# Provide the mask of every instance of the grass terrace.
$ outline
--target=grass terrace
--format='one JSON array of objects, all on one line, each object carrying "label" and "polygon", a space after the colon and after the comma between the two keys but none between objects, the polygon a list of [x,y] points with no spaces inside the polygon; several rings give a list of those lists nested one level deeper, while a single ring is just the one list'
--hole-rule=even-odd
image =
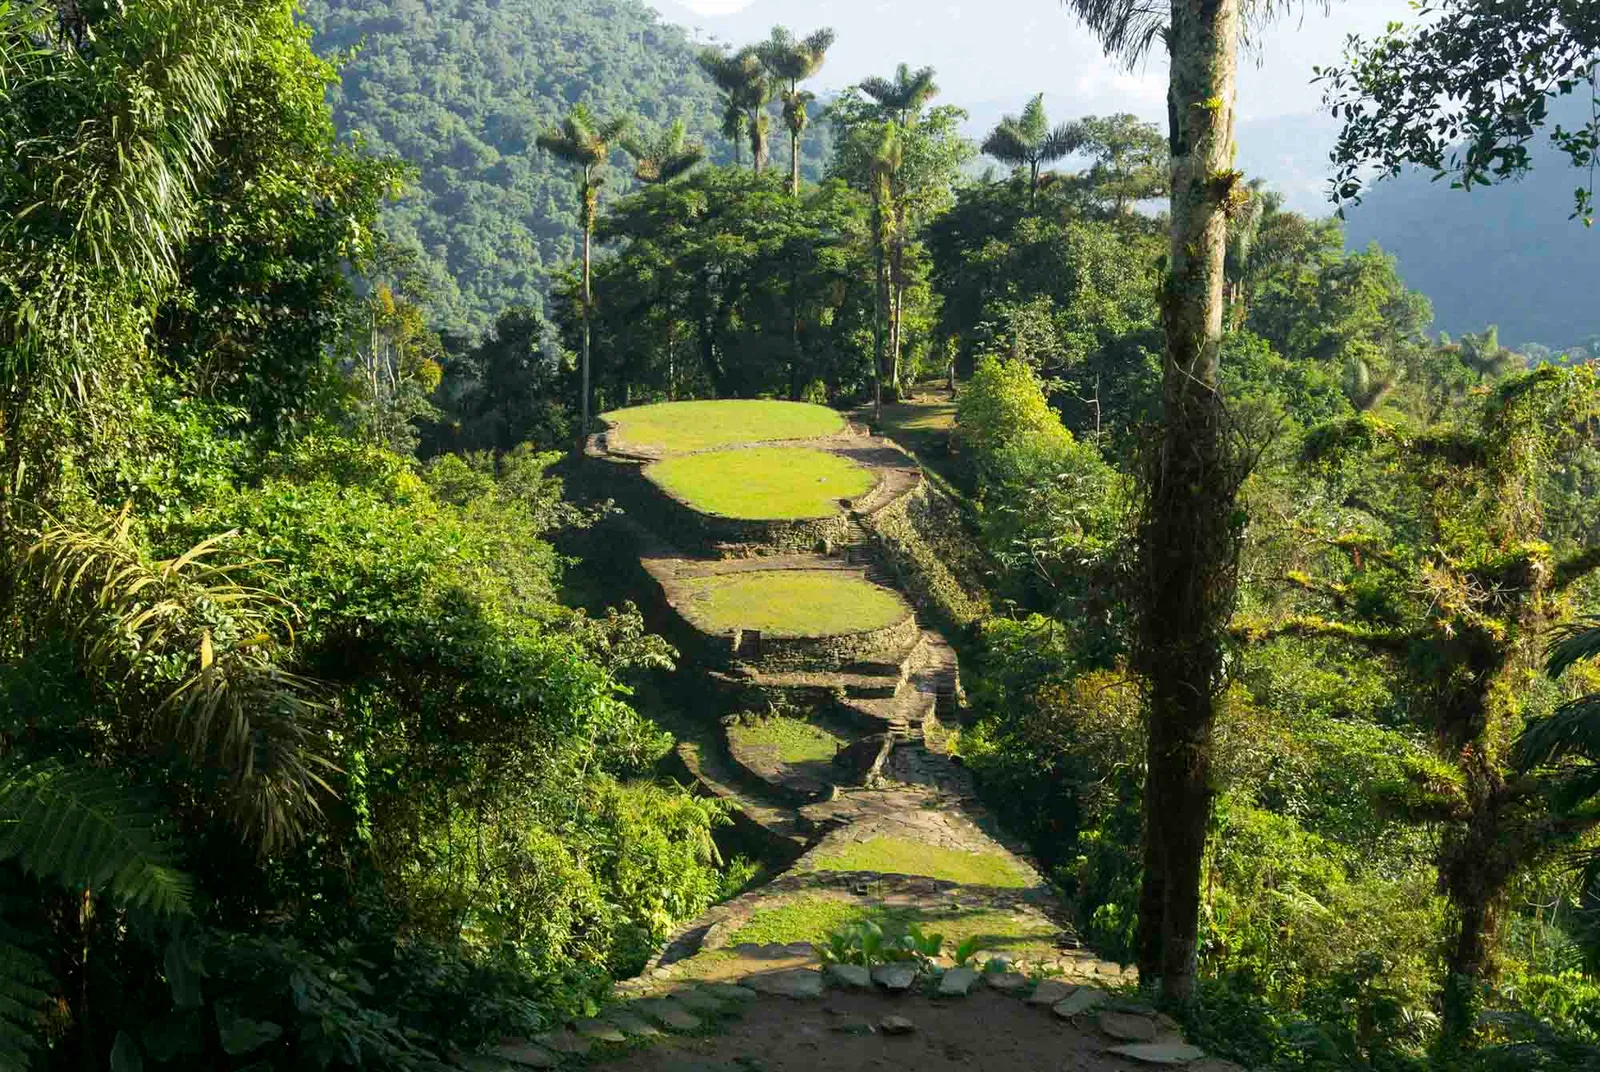
[{"label": "grass terrace", "polygon": [[651,404],[601,414],[618,445],[631,449],[664,454],[697,451],[745,443],[826,436],[842,432],[847,421],[843,415],[824,406],[784,401],[727,399]]},{"label": "grass terrace", "polygon": [[792,570],[761,570],[681,579],[677,585],[680,596],[674,601],[679,611],[702,632],[719,635],[736,628],[755,629],[772,636],[803,637],[829,636],[884,628],[906,618],[912,611],[897,593],[872,583],[854,571],[830,569],[796,569]]},{"label": "grass terrace", "polygon": [[753,720],[736,722],[727,730],[730,743],[740,747],[756,749],[771,749],[777,761],[787,764],[796,764],[832,760],[843,739],[815,724],[799,719],[782,716],[769,716]]},{"label": "grass terrace", "polygon": [[729,943],[778,944],[800,941],[825,944],[830,935],[848,926],[870,920],[890,931],[915,922],[927,933],[941,933],[950,947],[971,936],[978,936],[981,949],[991,953],[1006,953],[1015,957],[1035,959],[1053,955],[1056,930],[1045,920],[982,907],[916,908],[865,905],[853,900],[814,894],[757,910],[729,939]]},{"label": "grass terrace", "polygon": [[828,517],[840,510],[839,499],[856,497],[872,488],[877,478],[868,470],[839,455],[808,448],[784,447],[757,447],[675,456],[649,465],[645,474],[661,487],[703,513],[748,520],[774,520]]},{"label": "grass terrace", "polygon": [[836,851],[815,855],[806,861],[808,869],[822,871],[873,871],[878,873],[915,875],[957,882],[967,885],[1013,888],[1030,886],[1030,878],[1003,854],[969,852],[892,837],[879,836],[840,845]]}]

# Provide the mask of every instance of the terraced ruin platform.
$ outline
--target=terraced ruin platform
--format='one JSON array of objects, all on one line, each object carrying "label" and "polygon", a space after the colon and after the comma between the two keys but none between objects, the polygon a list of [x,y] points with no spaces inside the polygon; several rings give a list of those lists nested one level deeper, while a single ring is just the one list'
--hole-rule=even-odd
[{"label": "terraced ruin platform", "polygon": [[[965,706],[956,650],[931,624],[922,593],[938,556],[913,553],[912,510],[928,493],[921,472],[904,450],[819,407],[743,402],[666,404],[606,414],[611,430],[591,440],[586,455],[595,482],[623,508],[612,530],[636,549],[645,583],[682,654],[679,667],[713,696],[681,735],[676,754],[684,779],[735,806],[735,825],[747,844],[761,844],[778,877],[712,909],[678,932],[638,978],[618,985],[625,1002],[534,1045],[556,1053],[585,1052],[594,1038],[626,1047],[671,1031],[693,1032],[733,1010],[763,1025],[765,1049],[733,1058],[733,1039],[665,1042],[621,1059],[628,1068],[1019,1068],[1069,1053],[1088,1072],[1131,1068],[1153,1054],[1173,1065],[1226,1072],[1175,1037],[1172,1026],[1126,995],[1133,973],[1082,948],[1046,877],[978,802],[969,773],[947,753]],[[861,1026],[866,1038],[930,1030],[952,1001],[1013,1031],[996,1063],[951,1056],[959,1047],[860,1050],[843,1062],[812,1053],[806,1010],[779,1004],[824,996],[835,1019],[845,1003],[895,1002],[931,1019],[905,1029],[894,1015]],[[819,951],[847,927],[868,922],[893,930],[913,925],[944,936],[940,952],[913,961],[821,969]],[[797,516],[767,517],[718,484],[720,471],[738,480],[742,466],[768,470],[754,498],[786,499]],[[983,976],[951,958],[963,939],[992,970]],[[831,481],[856,469],[866,475],[854,492]],[[1157,1047],[1138,1054],[1119,1052],[1118,1045]]]}]

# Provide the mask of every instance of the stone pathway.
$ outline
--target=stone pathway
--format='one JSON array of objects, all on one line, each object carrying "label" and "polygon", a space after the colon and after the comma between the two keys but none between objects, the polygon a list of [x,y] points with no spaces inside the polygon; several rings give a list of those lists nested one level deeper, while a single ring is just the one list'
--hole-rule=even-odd
[{"label": "stone pathway", "polygon": [[[638,978],[617,984],[618,1001],[599,1014],[541,1038],[509,1040],[483,1059],[485,1071],[554,1067],[585,1057],[628,1069],[769,1072],[825,1067],[835,1072],[871,1069],[1074,1069],[1089,1072],[1165,1067],[1211,1072],[1233,1070],[1183,1043],[1171,1021],[1129,998],[1133,974],[1081,947],[1046,879],[977,802],[970,775],[945,753],[964,706],[955,651],[939,633],[922,629],[902,649],[855,663],[779,668],[739,660],[699,672],[733,702],[807,709],[832,732],[853,738],[832,765],[815,761],[791,768],[757,749],[733,748],[713,721],[683,738],[676,751],[685,773],[702,791],[734,803],[741,824],[792,866],[760,887],[715,907],[674,935]],[[918,486],[922,476],[905,452],[855,427],[816,444],[879,471],[876,488],[852,506],[850,537],[824,554],[689,559],[646,532],[634,531],[644,567],[669,595],[677,579],[753,569],[860,569],[879,584],[889,583],[857,518],[885,508]],[[938,952],[909,961],[878,956],[872,965],[821,963],[831,935],[861,919],[949,935]],[[962,939],[983,951],[966,964],[952,960]]]}]

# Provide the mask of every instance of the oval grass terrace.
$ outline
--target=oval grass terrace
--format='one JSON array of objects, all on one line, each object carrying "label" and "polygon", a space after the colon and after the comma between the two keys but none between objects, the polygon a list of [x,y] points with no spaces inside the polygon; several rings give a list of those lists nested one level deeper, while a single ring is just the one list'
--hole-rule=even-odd
[{"label": "oval grass terrace", "polygon": [[644,476],[670,495],[703,514],[745,520],[780,520],[826,518],[841,512],[841,500],[851,500],[876,487],[878,476],[845,456],[814,448],[797,446],[758,446],[674,455],[646,466]]},{"label": "oval grass terrace", "polygon": [[858,572],[836,569],[791,569],[753,570],[679,578],[672,605],[695,627],[708,635],[721,635],[736,630],[759,630],[764,636],[793,638],[837,636],[881,630],[911,617],[912,609],[897,593],[873,583]]},{"label": "oval grass terrace", "polygon": [[632,407],[601,414],[601,418],[608,426],[607,441],[609,450],[654,457],[708,450],[740,444],[828,437],[844,432],[849,424],[843,414],[824,406],[788,401],[724,399],[661,403]]}]

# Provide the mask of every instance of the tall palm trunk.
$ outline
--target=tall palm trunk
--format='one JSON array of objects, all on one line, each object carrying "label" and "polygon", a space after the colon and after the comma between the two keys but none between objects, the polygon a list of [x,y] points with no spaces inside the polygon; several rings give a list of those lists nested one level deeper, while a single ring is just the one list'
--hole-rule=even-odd
[{"label": "tall palm trunk", "polygon": [[1218,387],[1227,207],[1237,180],[1232,132],[1240,0],[1172,0],[1169,106],[1172,171],[1169,266],[1161,301],[1165,341],[1163,422],[1146,469],[1147,497],[1140,526],[1140,597],[1139,660],[1149,688],[1150,713],[1145,799],[1145,871],[1139,922],[1139,967],[1143,980],[1159,978],[1167,996],[1184,1001],[1193,994],[1202,860],[1212,801],[1210,771],[1214,700],[1222,669],[1222,637],[1236,589],[1237,533],[1233,515],[1237,486]]},{"label": "tall palm trunk", "polygon": [[579,439],[580,451],[590,429],[590,390],[591,314],[592,304],[591,281],[591,247],[596,211],[593,192],[585,190],[584,232],[582,258],[582,343],[581,366],[581,422]]},{"label": "tall palm trunk", "polygon": [[801,134],[799,130],[791,127],[791,161],[790,190],[793,197],[798,198],[800,186],[800,159],[799,150]]},{"label": "tall palm trunk", "polygon": [[873,214],[874,218],[876,277],[873,326],[874,336],[873,384],[874,390],[874,419],[879,423],[882,418],[882,382],[884,365],[886,306],[888,299],[887,265],[882,239],[882,204],[875,202]]}]

